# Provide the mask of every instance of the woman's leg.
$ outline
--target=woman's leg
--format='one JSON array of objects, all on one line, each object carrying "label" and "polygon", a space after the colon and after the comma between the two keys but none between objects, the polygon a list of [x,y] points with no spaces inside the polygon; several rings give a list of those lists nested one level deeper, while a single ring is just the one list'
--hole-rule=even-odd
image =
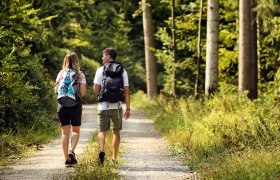
[{"label": "woman's leg", "polygon": [[66,126],[62,126],[61,129],[62,134],[61,138],[61,142],[64,155],[65,160],[69,159],[68,158],[68,154],[69,142],[70,129],[70,125],[64,125]]},{"label": "woman's leg", "polygon": [[80,126],[72,126],[72,130],[71,143],[71,151],[72,149],[73,153],[78,143],[80,135]]}]

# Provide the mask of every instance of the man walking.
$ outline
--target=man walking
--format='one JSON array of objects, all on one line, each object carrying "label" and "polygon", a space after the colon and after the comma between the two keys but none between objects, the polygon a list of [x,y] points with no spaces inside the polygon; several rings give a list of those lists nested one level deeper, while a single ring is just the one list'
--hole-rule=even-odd
[{"label": "man walking", "polygon": [[[120,141],[120,130],[122,130],[122,121],[123,115],[126,121],[130,116],[130,98],[128,76],[126,71],[121,64],[115,61],[117,54],[116,48],[107,48],[102,51],[103,55],[102,59],[103,61],[103,66],[97,69],[94,80],[93,90],[95,94],[97,94],[99,104],[98,105],[98,120],[99,128],[98,139],[100,151],[99,152],[99,160],[100,164],[104,164],[105,154],[104,150],[105,142],[106,132],[110,130],[110,122],[112,122],[113,143],[113,162],[117,163],[117,157]],[[124,114],[123,113],[122,105],[122,101],[125,101],[126,107]]]}]

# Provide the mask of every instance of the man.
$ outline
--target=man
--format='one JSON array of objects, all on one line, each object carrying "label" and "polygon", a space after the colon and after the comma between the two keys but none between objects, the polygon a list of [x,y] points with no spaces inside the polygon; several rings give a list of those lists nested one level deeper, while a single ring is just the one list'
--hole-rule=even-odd
[{"label": "man", "polygon": [[[112,145],[113,143],[113,162],[117,162],[117,157],[120,141],[120,130],[122,130],[122,118],[123,114],[122,105],[122,100],[124,99],[118,97],[121,92],[123,88],[123,91],[125,99],[126,109],[124,115],[125,120],[130,117],[130,96],[129,89],[128,76],[126,70],[122,68],[121,64],[120,64],[115,61],[117,54],[116,48],[107,48],[103,50],[103,56],[102,58],[103,62],[103,66],[97,69],[94,80],[93,90],[96,95],[97,93],[99,102],[98,107],[98,120],[99,128],[98,139],[100,151],[99,152],[99,160],[100,164],[103,164],[105,158],[105,154],[104,150],[105,142],[106,132],[110,130],[110,122],[112,122],[113,127],[112,131],[113,135]],[[119,83],[122,87],[118,89],[120,93],[116,94],[109,92],[115,96],[109,98],[106,94],[109,88],[107,87],[110,82],[105,82],[109,79],[113,81],[120,77],[112,78],[108,78],[109,76],[107,72],[109,71],[110,67],[118,67],[115,69],[121,69],[120,74],[121,82]],[[117,99],[117,101],[112,100],[110,99]]]}]

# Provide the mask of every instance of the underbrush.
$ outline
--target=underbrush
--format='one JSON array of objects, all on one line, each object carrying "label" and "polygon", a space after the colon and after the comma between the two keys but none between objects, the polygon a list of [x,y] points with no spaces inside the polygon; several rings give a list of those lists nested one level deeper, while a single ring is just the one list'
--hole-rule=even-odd
[{"label": "underbrush", "polygon": [[8,164],[12,163],[13,160],[24,157],[28,155],[37,149],[40,149],[42,146],[42,144],[46,144],[59,135],[60,131],[59,132],[60,127],[57,121],[54,120],[55,118],[49,116],[42,117],[38,116],[37,120],[28,128],[25,126],[17,126],[17,129],[11,130],[13,129],[5,130],[0,136],[0,169],[4,168]]},{"label": "underbrush", "polygon": [[280,166],[279,161],[280,153],[279,149],[280,145],[280,121],[280,108],[273,96],[265,96],[253,101],[245,97],[239,97],[237,93],[227,92],[226,90],[222,90],[211,98],[203,100],[185,99],[177,99],[177,100],[160,97],[150,100],[141,92],[133,96],[133,105],[139,109],[143,110],[154,119],[155,126],[163,135],[167,137],[173,153],[183,156],[187,164],[198,170],[202,178],[227,179],[275,179],[280,178]]},{"label": "underbrush", "polygon": [[106,158],[103,165],[101,167],[98,162],[99,145],[98,147],[97,135],[96,133],[94,134],[89,142],[89,144],[83,154],[79,156],[79,163],[75,166],[75,170],[73,174],[69,174],[69,176],[65,179],[92,179],[105,180],[109,179],[111,180],[115,179],[119,179],[117,170],[118,164],[116,164],[112,163],[111,158],[112,160],[112,148],[111,144],[112,140],[112,133],[107,132],[109,133],[106,135],[106,139],[105,150]]}]

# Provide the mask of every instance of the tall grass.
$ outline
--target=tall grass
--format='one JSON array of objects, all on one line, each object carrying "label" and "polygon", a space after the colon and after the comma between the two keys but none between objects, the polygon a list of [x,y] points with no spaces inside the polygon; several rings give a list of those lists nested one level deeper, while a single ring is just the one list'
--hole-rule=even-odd
[{"label": "tall grass", "polygon": [[73,179],[90,180],[94,179],[99,180],[109,180],[120,179],[118,176],[118,172],[117,170],[118,164],[116,164],[112,163],[111,158],[112,160],[112,144],[111,146],[112,138],[112,133],[108,133],[107,137],[106,135],[105,152],[106,156],[104,157],[106,158],[103,165],[99,165],[98,160],[99,146],[98,148],[97,134],[95,133],[92,137],[87,148],[83,154],[79,157],[79,163],[76,165],[74,173],[69,175],[66,179]]},{"label": "tall grass", "polygon": [[36,150],[41,148],[41,145],[49,142],[56,137],[57,137],[60,131],[60,127],[57,121],[53,120],[56,118],[50,116],[46,117],[47,116],[38,116],[37,120],[29,128],[20,126],[17,126],[16,130],[9,129],[0,134],[0,169],[6,167],[4,166],[12,162],[13,160],[19,158],[29,155],[32,152]]},{"label": "tall grass", "polygon": [[161,97],[151,100],[147,99],[143,93],[137,93],[132,99],[134,106],[145,111],[149,115],[153,118],[157,129],[167,137],[174,153],[184,156],[186,161],[199,171],[202,177],[218,179],[254,179],[258,177],[265,177],[269,179],[275,179],[280,178],[279,158],[271,158],[275,156],[280,156],[279,144],[280,140],[280,120],[279,104],[276,103],[273,96],[268,96],[262,97],[255,101],[251,101],[245,97],[239,97],[238,94],[223,90],[211,98],[205,100],[183,99],[174,100]]}]

